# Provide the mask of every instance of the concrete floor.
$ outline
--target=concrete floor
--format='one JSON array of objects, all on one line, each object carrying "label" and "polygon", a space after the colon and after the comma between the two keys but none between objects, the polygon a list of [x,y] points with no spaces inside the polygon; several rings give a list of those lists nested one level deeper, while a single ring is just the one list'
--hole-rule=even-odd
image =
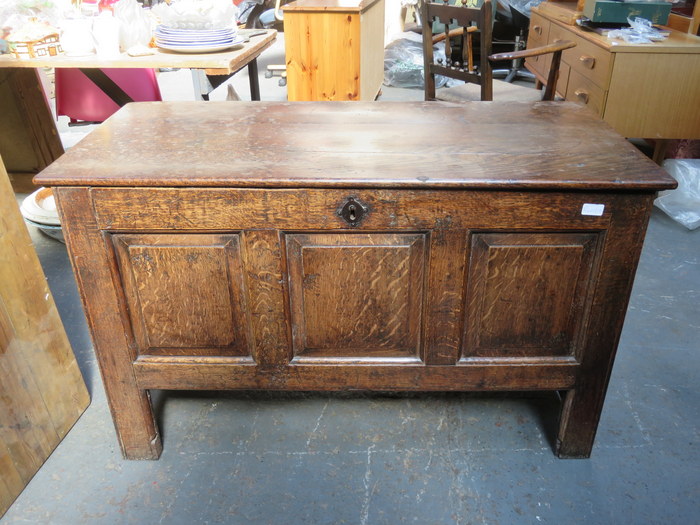
[{"label": "concrete floor", "polygon": [[[155,403],[165,446],[159,462],[122,460],[64,245],[32,230],[32,236],[92,398],[92,404],[12,506],[0,523],[101,524],[326,524],[524,524],[698,523],[700,504],[700,394],[698,390],[700,323],[700,231],[689,232],[655,209],[651,221],[596,442],[591,460],[558,460],[551,448],[558,403],[549,395],[386,394],[158,393]],[[260,78],[264,101],[284,93],[275,79]],[[189,81],[187,72],[164,73],[179,80],[163,90],[166,98]],[[384,89],[384,98],[423,98],[420,91]],[[236,78],[238,93],[248,96],[246,78]],[[283,56],[264,56],[261,62],[281,63]]]}]

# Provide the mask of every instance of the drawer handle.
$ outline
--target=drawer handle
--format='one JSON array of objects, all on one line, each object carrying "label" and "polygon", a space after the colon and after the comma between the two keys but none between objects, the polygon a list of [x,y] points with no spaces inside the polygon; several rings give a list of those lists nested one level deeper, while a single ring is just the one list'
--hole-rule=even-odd
[{"label": "drawer handle", "polygon": [[354,197],[352,196],[347,198],[343,205],[337,210],[337,213],[345,222],[354,227],[359,225],[369,210],[368,207]]},{"label": "drawer handle", "polygon": [[542,27],[538,25],[534,25],[532,29],[533,31],[539,35],[543,34],[542,33]]},{"label": "drawer handle", "polygon": [[574,91],[574,93],[578,99],[580,99],[583,103],[587,104],[589,100],[589,93],[586,91],[582,89],[578,89]]},{"label": "drawer handle", "polygon": [[595,67],[595,63],[596,61],[595,57],[584,55],[583,55],[579,57],[580,62],[584,65],[583,66],[589,69],[593,69]]}]

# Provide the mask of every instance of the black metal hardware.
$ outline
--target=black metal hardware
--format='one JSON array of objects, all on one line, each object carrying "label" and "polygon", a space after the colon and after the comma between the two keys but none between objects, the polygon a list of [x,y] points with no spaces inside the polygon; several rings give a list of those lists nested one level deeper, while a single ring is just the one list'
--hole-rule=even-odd
[{"label": "black metal hardware", "polygon": [[347,198],[343,205],[338,209],[337,214],[347,222],[351,226],[358,226],[361,222],[369,210],[366,206],[354,197],[351,196]]}]

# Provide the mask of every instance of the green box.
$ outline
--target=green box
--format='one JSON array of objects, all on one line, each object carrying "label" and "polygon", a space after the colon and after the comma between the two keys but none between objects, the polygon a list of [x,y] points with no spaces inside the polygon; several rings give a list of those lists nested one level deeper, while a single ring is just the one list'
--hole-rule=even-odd
[{"label": "green box", "polygon": [[584,7],[583,14],[593,22],[606,23],[627,23],[628,18],[642,17],[649,20],[654,24],[663,25],[667,23],[671,7],[671,2],[629,2],[598,0],[586,0]]}]

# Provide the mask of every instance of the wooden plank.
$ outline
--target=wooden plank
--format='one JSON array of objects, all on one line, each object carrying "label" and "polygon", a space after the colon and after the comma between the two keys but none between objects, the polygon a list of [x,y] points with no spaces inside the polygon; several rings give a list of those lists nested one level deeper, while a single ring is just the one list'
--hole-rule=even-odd
[{"label": "wooden plank", "polygon": [[[670,176],[649,160],[589,110],[572,103],[457,104],[444,102],[383,103],[379,102],[333,103],[211,102],[129,103],[36,178],[41,185],[104,185],[127,186],[329,187],[462,188],[493,188],[494,184],[507,183],[509,189],[655,189],[674,183]],[[503,140],[503,128],[519,129],[509,140]],[[443,128],[451,130],[436,142],[435,133]],[[154,138],[146,141],[134,141],[133,136]],[[531,137],[538,137],[536,149]]]},{"label": "wooden plank", "polygon": [[[509,228],[554,229],[566,224],[566,229],[607,227],[611,215],[620,205],[619,195],[607,193],[510,192],[506,191],[480,192],[458,191],[327,190],[317,189],[284,190],[244,189],[121,189],[100,188],[91,190],[99,228],[106,230],[148,230],[168,228],[182,230],[224,229],[233,231],[254,228],[344,230],[348,225],[337,213],[339,205],[351,194],[370,208],[361,224],[353,228],[357,231],[370,231],[378,229],[405,230],[425,230],[448,225],[452,228]],[[596,203],[606,206],[601,216],[583,215],[581,211],[585,203]],[[529,206],[521,205],[525,199]]]},{"label": "wooden plank", "polygon": [[282,367],[291,361],[291,327],[288,322],[286,293],[284,283],[284,272],[280,233],[273,230],[260,230],[258,231],[246,231],[243,236],[243,253],[245,278],[249,296],[247,301],[251,323],[252,338],[254,346],[253,357],[261,367]]},{"label": "wooden plank", "polygon": [[472,364],[447,367],[427,367],[422,364],[401,364],[391,365],[372,363],[354,364],[339,360],[336,364],[341,366],[326,366],[315,364],[297,364],[283,368],[230,365],[222,363],[211,364],[201,361],[194,365],[190,363],[148,359],[141,359],[133,365],[141,388],[168,389],[249,389],[334,391],[351,390],[413,391],[417,390],[454,391],[525,390],[554,390],[571,388],[575,381],[578,365],[572,361],[541,363],[507,363],[508,373],[504,374],[505,364]]},{"label": "wooden plank", "polygon": [[[453,229],[436,229],[431,233],[430,256],[428,279],[427,319],[432,319],[425,327],[425,345],[426,352],[423,358],[428,365],[454,365],[458,360],[462,337],[462,321],[464,317],[463,305],[465,266],[469,256],[467,241],[468,232],[457,228]],[[442,225],[452,227],[451,221],[445,221]]]},{"label": "wooden plank", "polygon": [[31,241],[18,209],[14,195],[3,166],[0,161],[0,236],[0,361],[0,492],[0,515],[3,514],[89,404],[89,397]]}]

